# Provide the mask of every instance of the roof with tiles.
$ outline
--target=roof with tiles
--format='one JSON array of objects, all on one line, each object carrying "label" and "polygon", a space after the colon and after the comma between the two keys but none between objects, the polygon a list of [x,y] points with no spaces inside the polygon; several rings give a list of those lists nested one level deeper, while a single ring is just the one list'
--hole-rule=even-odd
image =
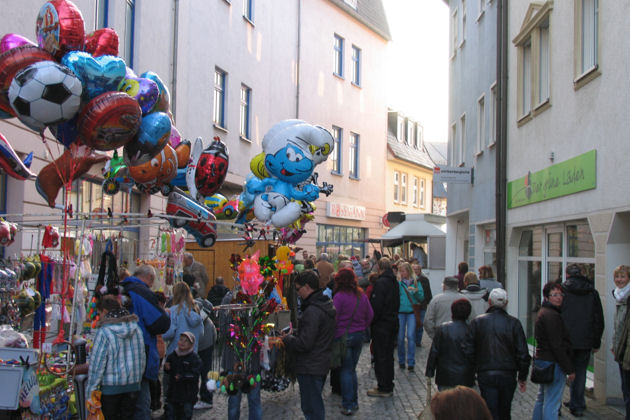
[{"label": "roof with tiles", "polygon": [[387,19],[382,0],[354,0],[356,3],[356,9],[347,3],[353,3],[353,1],[337,0],[328,0],[358,20],[387,41],[391,41],[391,36]]}]

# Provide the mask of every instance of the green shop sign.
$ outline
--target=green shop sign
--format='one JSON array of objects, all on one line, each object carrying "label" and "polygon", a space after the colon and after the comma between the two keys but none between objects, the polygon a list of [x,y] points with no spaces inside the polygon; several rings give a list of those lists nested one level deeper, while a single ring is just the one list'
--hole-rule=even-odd
[{"label": "green shop sign", "polygon": [[526,176],[507,183],[507,208],[513,208],[572,194],[579,192],[596,188],[596,149],[533,173],[529,171]]}]

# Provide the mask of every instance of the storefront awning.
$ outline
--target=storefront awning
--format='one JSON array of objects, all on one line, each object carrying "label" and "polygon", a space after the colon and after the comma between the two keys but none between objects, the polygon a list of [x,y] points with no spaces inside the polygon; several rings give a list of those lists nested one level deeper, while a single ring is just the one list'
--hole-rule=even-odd
[{"label": "storefront awning", "polygon": [[380,237],[383,241],[402,240],[417,240],[429,237],[445,237],[446,233],[441,230],[434,224],[419,218],[415,219],[407,215],[407,220],[399,224]]}]

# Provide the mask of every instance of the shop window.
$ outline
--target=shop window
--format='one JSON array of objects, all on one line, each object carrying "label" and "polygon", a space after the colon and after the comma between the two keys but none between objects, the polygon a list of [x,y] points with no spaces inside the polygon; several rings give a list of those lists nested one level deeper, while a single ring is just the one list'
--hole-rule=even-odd
[{"label": "shop window", "polygon": [[316,246],[318,254],[324,252],[328,253],[331,261],[336,261],[337,257],[341,254],[347,257],[354,256],[361,257],[365,255],[365,243],[363,242],[366,237],[366,229],[354,227],[327,225],[321,224],[317,226],[317,241]]},{"label": "shop window", "polygon": [[528,341],[533,344],[533,330],[537,312],[540,307],[542,299],[542,287],[549,282],[563,282],[566,278],[566,267],[570,264],[578,264],[584,276],[594,281],[595,263],[595,247],[588,221],[580,221],[536,227],[522,231],[519,244],[518,273],[519,318],[526,330]]}]

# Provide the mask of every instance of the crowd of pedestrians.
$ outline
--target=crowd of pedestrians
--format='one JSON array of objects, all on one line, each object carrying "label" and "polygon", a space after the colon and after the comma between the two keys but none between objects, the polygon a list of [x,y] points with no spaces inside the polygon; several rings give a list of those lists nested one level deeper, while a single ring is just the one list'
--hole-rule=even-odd
[{"label": "crowd of pedestrians", "polygon": [[[510,419],[512,401],[516,388],[525,393],[530,368],[553,371],[548,380],[540,381],[532,419],[557,419],[563,407],[562,396],[568,378],[571,398],[563,404],[573,416],[581,417],[587,408],[584,396],[587,368],[593,353],[599,351],[605,326],[601,298],[578,264],[568,264],[564,282],[550,282],[542,288],[542,303],[534,324],[534,351],[531,357],[521,321],[507,313],[508,297],[502,285],[495,279],[491,266],[480,266],[478,274],[468,271],[467,263],[459,263],[457,276],[444,278],[441,293],[434,295],[419,260],[382,257],[375,252],[373,258],[332,260],[324,252],[316,263],[310,256],[294,264],[300,269],[290,280],[297,299],[297,323],[280,335],[285,348],[293,359],[302,410],[307,420],[326,418],[322,394],[329,373],[334,392],[341,394],[341,415],[352,416],[359,410],[357,364],[367,342],[377,383],[366,394],[375,398],[389,398],[395,391],[395,365],[410,371],[415,369],[417,348],[421,346],[424,331],[432,339],[425,368],[426,378],[434,378],[438,389],[430,407],[434,418]],[[101,389],[105,419],[127,418],[133,410],[135,419],[151,419],[151,402],[150,385],[162,377],[165,419],[190,419],[194,409],[212,409],[212,393],[205,388],[205,378],[209,370],[218,333],[212,315],[213,305],[231,303],[234,295],[219,277],[210,289],[192,261],[188,281],[174,284],[173,296],[164,309],[150,288],[156,276],[152,267],[143,265],[121,283],[123,299],[104,296],[99,303],[100,320],[92,357],[96,357],[89,371],[88,390]],[[630,313],[630,267],[623,265],[614,270],[614,297],[616,305],[612,351],[619,367],[626,410],[630,414]],[[254,420],[262,418],[260,387],[248,394],[249,418]],[[339,339],[346,343],[340,368],[331,371],[331,347]],[[228,420],[240,418],[241,392],[229,396]],[[158,350],[159,339],[168,343],[163,355]],[[208,291],[208,299],[192,296],[200,290]],[[228,350],[223,356],[224,369],[230,363]],[[263,368],[257,363],[257,373]]]}]

